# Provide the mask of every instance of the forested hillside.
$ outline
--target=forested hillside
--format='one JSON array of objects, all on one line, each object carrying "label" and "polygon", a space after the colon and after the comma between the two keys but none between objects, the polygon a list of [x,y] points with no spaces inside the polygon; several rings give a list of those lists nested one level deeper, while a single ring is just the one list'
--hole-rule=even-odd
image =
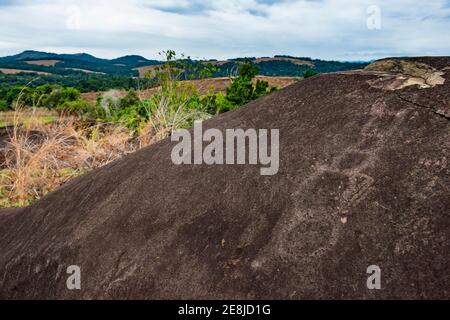
[{"label": "forested hillside", "polygon": [[[111,60],[98,58],[85,53],[77,54],[59,54],[34,51],[26,51],[17,55],[0,58],[0,93],[4,93],[13,87],[26,85],[33,88],[46,84],[55,84],[65,87],[73,87],[81,92],[100,91],[111,89],[139,89],[151,87],[154,83],[150,71],[163,63],[162,61],[150,60],[138,55],[130,55]],[[203,78],[196,70],[202,70],[204,65],[212,66],[211,73],[212,77],[224,77],[235,76],[239,66],[245,61],[251,61],[258,67],[259,75],[273,76],[302,77],[306,74],[324,73],[356,69],[365,67],[368,63],[360,62],[350,62],[326,61],[301,57],[284,56],[258,58],[252,57],[231,59],[222,61],[214,60],[202,61],[193,59],[189,57],[182,59],[182,66],[190,66],[181,73],[181,78],[188,79]]]}]

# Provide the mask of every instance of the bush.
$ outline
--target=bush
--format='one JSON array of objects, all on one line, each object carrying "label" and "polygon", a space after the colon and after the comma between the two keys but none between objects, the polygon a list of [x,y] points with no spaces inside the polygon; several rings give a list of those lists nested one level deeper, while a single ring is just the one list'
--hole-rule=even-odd
[{"label": "bush", "polygon": [[21,106],[28,105],[32,105],[33,101],[33,92],[30,88],[26,87],[18,86],[14,86],[7,91],[4,98],[6,100],[8,105],[13,106],[14,109],[17,105]]},{"label": "bush", "polygon": [[238,106],[241,106],[251,101],[267,94],[274,90],[269,88],[269,84],[267,81],[257,80],[256,85],[253,84],[253,80],[258,73],[258,67],[250,61],[247,61],[241,65],[238,70],[239,74],[232,82],[231,86],[227,90],[226,98],[232,103]]},{"label": "bush", "polygon": [[80,98],[81,94],[77,89],[69,87],[67,88],[56,86],[47,85],[43,85],[35,89],[33,93],[33,106],[40,107],[44,107],[48,109],[55,109],[67,102],[71,102],[76,101]]},{"label": "bush", "polygon": [[266,81],[257,80],[257,82],[254,91],[254,97],[257,98],[263,96],[267,94],[269,89],[269,83]]},{"label": "bush", "polygon": [[39,94],[43,95],[44,94],[51,94],[51,93],[56,86],[48,84],[43,84],[45,85],[38,86],[35,90],[36,93]]},{"label": "bush", "polygon": [[145,119],[141,116],[137,107],[133,105],[133,106],[128,107],[123,109],[121,109],[114,115],[110,118],[110,121],[119,123],[125,127],[134,131],[137,131],[145,121]]},{"label": "bush", "polygon": [[7,111],[9,110],[9,106],[6,100],[0,100],[0,111]]},{"label": "bush", "polygon": [[69,101],[75,101],[80,98],[81,94],[77,89],[70,87],[66,87],[68,88],[62,88],[61,91],[61,98],[63,103]]},{"label": "bush", "polygon": [[104,110],[100,107],[96,105],[91,104],[83,100],[79,99],[74,101],[67,101],[57,107],[56,110],[61,114],[71,116],[76,116],[81,118],[85,120],[90,120],[92,121],[106,118]]},{"label": "bush", "polygon": [[233,110],[238,107],[237,105],[228,100],[225,94],[221,92],[217,92],[219,93],[205,95],[199,98],[198,102],[197,100],[198,105],[197,109],[198,109],[211,115],[215,115]]},{"label": "bush", "polygon": [[253,85],[251,79],[241,77],[237,77],[239,78],[234,79],[231,85],[227,90],[226,96],[228,100],[234,104],[239,105],[243,105],[251,101],[253,97]]},{"label": "bush", "polygon": [[134,89],[130,89],[127,93],[126,96],[120,99],[118,105],[119,103],[119,109],[125,109],[130,107],[137,106],[142,102]]},{"label": "bush", "polygon": [[314,71],[315,70],[309,69],[305,71],[303,75],[303,77],[304,79],[312,77],[318,74]]},{"label": "bush", "polygon": [[28,106],[31,107],[44,107],[48,109],[53,109],[66,102],[71,101],[75,101],[80,98],[81,94],[77,89],[69,87],[66,88],[54,85],[46,84],[34,88],[19,86],[15,86],[1,92],[8,105],[16,107],[16,103],[20,107]]}]

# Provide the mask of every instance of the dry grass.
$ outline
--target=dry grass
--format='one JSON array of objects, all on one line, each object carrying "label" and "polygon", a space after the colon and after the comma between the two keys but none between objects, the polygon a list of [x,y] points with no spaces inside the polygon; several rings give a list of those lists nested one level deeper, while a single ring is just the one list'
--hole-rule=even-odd
[{"label": "dry grass", "polygon": [[186,103],[172,103],[169,98],[165,96],[160,96],[154,100],[155,105],[148,111],[150,115],[149,120],[144,128],[143,127],[139,134],[139,139],[140,147],[144,147],[159,141],[170,136],[175,130],[186,127],[191,124],[196,120],[205,120],[211,117],[209,114],[196,110],[191,110],[186,107]]},{"label": "dry grass", "polygon": [[141,77],[145,77],[147,73],[151,73],[156,72],[156,69],[161,66],[159,65],[150,65],[152,66],[148,66],[138,67],[133,70],[137,70],[139,72],[139,76]]},{"label": "dry grass", "polygon": [[28,126],[38,123],[45,124],[49,123],[57,119],[57,113],[46,109],[38,108],[31,108],[27,109],[23,109],[18,111],[8,111],[0,113],[0,128],[8,127],[9,126],[13,126],[16,120],[20,121],[20,124]]},{"label": "dry grass", "polygon": [[20,118],[22,113],[18,112],[13,126],[8,132],[9,136],[6,146],[2,149],[3,157],[2,169],[0,173],[0,207],[14,207],[28,205],[81,173],[103,166],[127,154],[134,152],[139,148],[139,144],[134,142],[130,132],[125,129],[104,125],[86,127],[74,118],[60,118],[49,124],[45,124],[38,122],[30,123],[25,126]]},{"label": "dry grass", "polygon": [[141,130],[138,136],[127,128],[121,127],[116,123],[112,124],[105,124],[89,125],[74,117],[56,117],[50,122],[42,121],[42,115],[48,115],[46,111],[39,110],[31,111],[18,110],[6,114],[10,122],[10,126],[2,130],[7,132],[0,140],[4,146],[0,148],[0,207],[20,207],[29,205],[78,175],[103,166],[124,156],[156,142],[170,135],[173,130],[183,125],[187,122],[204,116],[184,109],[184,105],[175,107],[166,99],[161,99],[153,111],[153,114],[146,127]]},{"label": "dry grass", "polygon": [[25,61],[25,63],[32,65],[46,66],[48,67],[52,66],[52,67],[56,65],[56,64],[60,62],[60,60],[50,59],[48,60],[39,60]]}]

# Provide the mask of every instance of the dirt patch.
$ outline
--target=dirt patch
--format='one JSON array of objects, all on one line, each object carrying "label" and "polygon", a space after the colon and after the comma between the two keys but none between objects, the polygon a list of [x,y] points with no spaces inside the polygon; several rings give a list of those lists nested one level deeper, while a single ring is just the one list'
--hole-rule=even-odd
[{"label": "dirt patch", "polygon": [[155,72],[155,69],[159,67],[158,65],[153,65],[149,66],[144,66],[133,69],[133,70],[137,70],[139,72],[139,76],[142,77],[144,77],[149,73]]},{"label": "dirt patch", "polygon": [[0,72],[4,74],[10,75],[24,73],[33,73],[41,75],[47,75],[50,73],[36,71],[30,70],[14,69],[4,68],[0,68]]},{"label": "dirt patch", "polygon": [[24,62],[31,65],[35,65],[51,67],[55,66],[56,64],[60,62],[60,60],[35,60],[31,61],[26,61]]},{"label": "dirt patch", "polygon": [[106,73],[98,72],[94,71],[85,69],[75,68],[64,68],[68,70],[80,71],[85,73],[100,74],[104,74]]}]

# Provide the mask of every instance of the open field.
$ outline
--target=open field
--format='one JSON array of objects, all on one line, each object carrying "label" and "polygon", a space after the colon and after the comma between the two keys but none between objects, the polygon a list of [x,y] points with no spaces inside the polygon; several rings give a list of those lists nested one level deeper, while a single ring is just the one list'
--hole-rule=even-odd
[{"label": "open field", "polygon": [[14,111],[0,112],[0,128],[3,128],[11,126],[18,122],[26,126],[32,123],[36,123],[45,124],[49,123],[53,121],[57,118],[56,112],[43,109],[32,109],[30,110],[28,109],[24,111],[17,111],[19,112]]},{"label": "open field", "polygon": [[25,61],[26,63],[32,65],[47,66],[55,66],[61,60],[48,59],[50,60],[41,60]]},{"label": "open field", "polygon": [[148,72],[152,72],[156,70],[154,69],[158,67],[158,65],[152,65],[150,66],[146,66],[134,68],[133,70],[137,70],[139,72],[139,76],[142,77],[144,77]]},{"label": "open field", "polygon": [[31,70],[13,69],[5,68],[0,68],[0,73],[2,73],[7,75],[11,75],[23,73],[35,73],[41,75],[48,75],[48,73],[44,72],[35,71]]},{"label": "open field", "polygon": [[253,61],[257,63],[263,62],[276,61],[287,61],[297,65],[307,65],[311,67],[314,67],[314,64],[310,61],[303,60],[286,57],[276,57],[272,58],[258,58]]}]

